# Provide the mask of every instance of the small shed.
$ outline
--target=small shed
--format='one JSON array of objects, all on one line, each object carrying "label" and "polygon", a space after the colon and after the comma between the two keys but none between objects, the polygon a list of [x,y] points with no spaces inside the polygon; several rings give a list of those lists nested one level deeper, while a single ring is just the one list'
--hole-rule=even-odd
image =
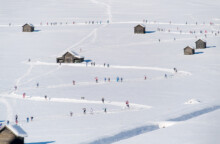
[{"label": "small shed", "polygon": [[142,25],[140,24],[134,27],[134,33],[137,34],[145,34],[145,25]]},{"label": "small shed", "polygon": [[196,49],[202,49],[206,48],[206,42],[200,39],[195,42],[196,44]]},{"label": "small shed", "polygon": [[8,125],[6,126],[2,126],[4,127],[0,128],[0,144],[24,144],[24,137],[27,137],[27,134],[20,126],[16,125]]},{"label": "small shed", "polygon": [[57,63],[80,63],[84,61],[84,57],[78,55],[78,54],[73,51],[67,51],[62,57],[58,57],[57,59]]},{"label": "small shed", "polygon": [[34,26],[31,24],[26,24],[22,26],[23,30],[23,32],[33,32],[34,30]]},{"label": "small shed", "polygon": [[195,54],[195,50],[192,48],[188,46],[185,48],[184,49],[184,55],[191,55]]}]

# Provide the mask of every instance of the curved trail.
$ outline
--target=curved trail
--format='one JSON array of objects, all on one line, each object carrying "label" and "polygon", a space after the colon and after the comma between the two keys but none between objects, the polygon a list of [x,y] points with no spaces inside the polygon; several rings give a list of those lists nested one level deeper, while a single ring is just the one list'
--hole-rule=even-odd
[{"label": "curved trail", "polygon": [[[166,68],[154,67],[138,66],[128,66],[112,65],[108,68],[107,68],[102,65],[98,64],[97,63],[95,67],[94,66],[90,66],[88,65],[87,67],[85,63],[79,64],[67,64],[63,63],[62,66],[79,67],[85,67],[99,68],[112,69],[110,68],[115,69],[127,69],[144,70],[152,70],[165,72],[172,73],[173,75],[174,71],[175,70]],[[52,63],[37,61],[35,62],[31,62],[33,66],[34,65],[44,65],[53,66],[57,66],[60,65],[56,63]],[[185,71],[178,71],[179,74],[184,75],[193,75],[189,72]]]},{"label": "curved trail", "polygon": [[0,103],[4,104],[6,106],[7,114],[7,120],[10,120],[10,122],[13,118],[13,108],[12,107],[5,98],[0,97]]},{"label": "curved trail", "polygon": [[[11,93],[2,93],[1,95],[4,97],[6,97],[20,99],[34,101],[53,102],[70,103],[87,104],[100,104],[98,105],[104,104],[100,101],[86,100],[85,99],[83,100],[67,98],[51,98],[45,99],[44,97],[36,96],[26,96],[24,99],[22,95],[16,94],[13,92]],[[110,105],[124,108],[125,107],[125,103],[123,102],[119,102],[105,101],[105,105]],[[148,109],[152,107],[150,106],[144,105],[132,103],[129,104],[131,108],[138,109]]]}]

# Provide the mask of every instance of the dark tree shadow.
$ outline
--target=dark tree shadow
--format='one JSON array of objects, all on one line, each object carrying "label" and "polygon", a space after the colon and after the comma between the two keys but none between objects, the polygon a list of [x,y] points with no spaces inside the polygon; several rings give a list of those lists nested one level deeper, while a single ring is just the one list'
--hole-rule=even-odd
[{"label": "dark tree shadow", "polygon": [[205,48],[215,48],[217,46],[208,46]]},{"label": "dark tree shadow", "polygon": [[145,33],[155,33],[157,31],[145,31]]},{"label": "dark tree shadow", "polygon": [[195,54],[203,54],[205,52],[195,52]]},{"label": "dark tree shadow", "polygon": [[54,141],[49,141],[45,142],[38,142],[28,143],[24,143],[27,144],[48,144],[56,142]]}]

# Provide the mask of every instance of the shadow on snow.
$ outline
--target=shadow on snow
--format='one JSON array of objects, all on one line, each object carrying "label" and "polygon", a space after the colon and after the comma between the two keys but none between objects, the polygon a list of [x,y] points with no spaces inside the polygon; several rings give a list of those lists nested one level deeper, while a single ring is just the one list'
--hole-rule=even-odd
[{"label": "shadow on snow", "polygon": [[110,144],[121,140],[130,138],[141,134],[153,131],[159,129],[159,126],[157,125],[147,125],[149,126],[144,126],[133,129],[127,131],[123,131],[115,135],[109,137],[105,137],[94,141],[89,143],[90,144]]},{"label": "shadow on snow", "polygon": [[[132,129],[131,130],[123,131],[119,133],[112,136],[108,136],[103,138],[98,139],[89,143],[90,144],[109,144],[122,140],[126,139],[142,134],[153,131],[160,129],[159,125],[146,125],[148,126],[143,126]],[[179,117],[167,120],[168,121],[173,121],[177,122],[184,121],[200,116],[216,110],[220,109],[220,106],[212,106],[214,107],[205,108],[201,110],[196,111],[188,114],[183,115]]]},{"label": "shadow on snow", "polygon": [[215,48],[217,46],[208,46],[205,48]]},{"label": "shadow on snow", "polygon": [[176,122],[181,121],[185,121],[199,116],[207,113],[212,112],[216,110],[220,109],[220,106],[215,106],[211,107],[200,110],[187,114],[181,116],[176,118],[170,119],[167,121],[178,121]]},{"label": "shadow on snow", "polygon": [[48,144],[56,142],[54,141],[49,141],[45,142],[38,142],[28,143],[24,143],[27,144]]},{"label": "shadow on snow", "polygon": [[203,54],[205,52],[195,52],[195,54]]},{"label": "shadow on snow", "polygon": [[145,31],[145,33],[155,33],[157,31]]}]

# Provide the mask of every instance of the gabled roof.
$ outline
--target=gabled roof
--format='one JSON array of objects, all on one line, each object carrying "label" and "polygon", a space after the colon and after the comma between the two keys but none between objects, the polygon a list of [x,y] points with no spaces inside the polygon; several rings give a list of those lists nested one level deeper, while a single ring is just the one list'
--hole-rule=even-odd
[{"label": "gabled roof", "polygon": [[20,126],[16,125],[7,125],[3,126],[1,129],[0,127],[0,132],[5,128],[9,129],[12,133],[19,137],[27,137],[28,135],[27,134]]},{"label": "gabled roof", "polygon": [[139,25],[135,26],[136,27],[140,26],[145,28],[145,25],[143,24],[137,24]]},{"label": "gabled roof", "polygon": [[195,42],[196,43],[201,41],[202,42],[207,42],[205,41],[200,39]]},{"label": "gabled roof", "polygon": [[64,55],[67,53],[69,53],[73,55],[75,57],[80,58],[84,58],[84,57],[77,54],[76,52],[72,51],[67,51]]},{"label": "gabled roof", "polygon": [[32,26],[30,27],[34,27],[32,24],[28,23],[25,24],[21,27],[23,27],[27,25]]},{"label": "gabled roof", "polygon": [[183,49],[185,49],[189,48],[192,49],[194,49],[189,46],[188,46]]}]

